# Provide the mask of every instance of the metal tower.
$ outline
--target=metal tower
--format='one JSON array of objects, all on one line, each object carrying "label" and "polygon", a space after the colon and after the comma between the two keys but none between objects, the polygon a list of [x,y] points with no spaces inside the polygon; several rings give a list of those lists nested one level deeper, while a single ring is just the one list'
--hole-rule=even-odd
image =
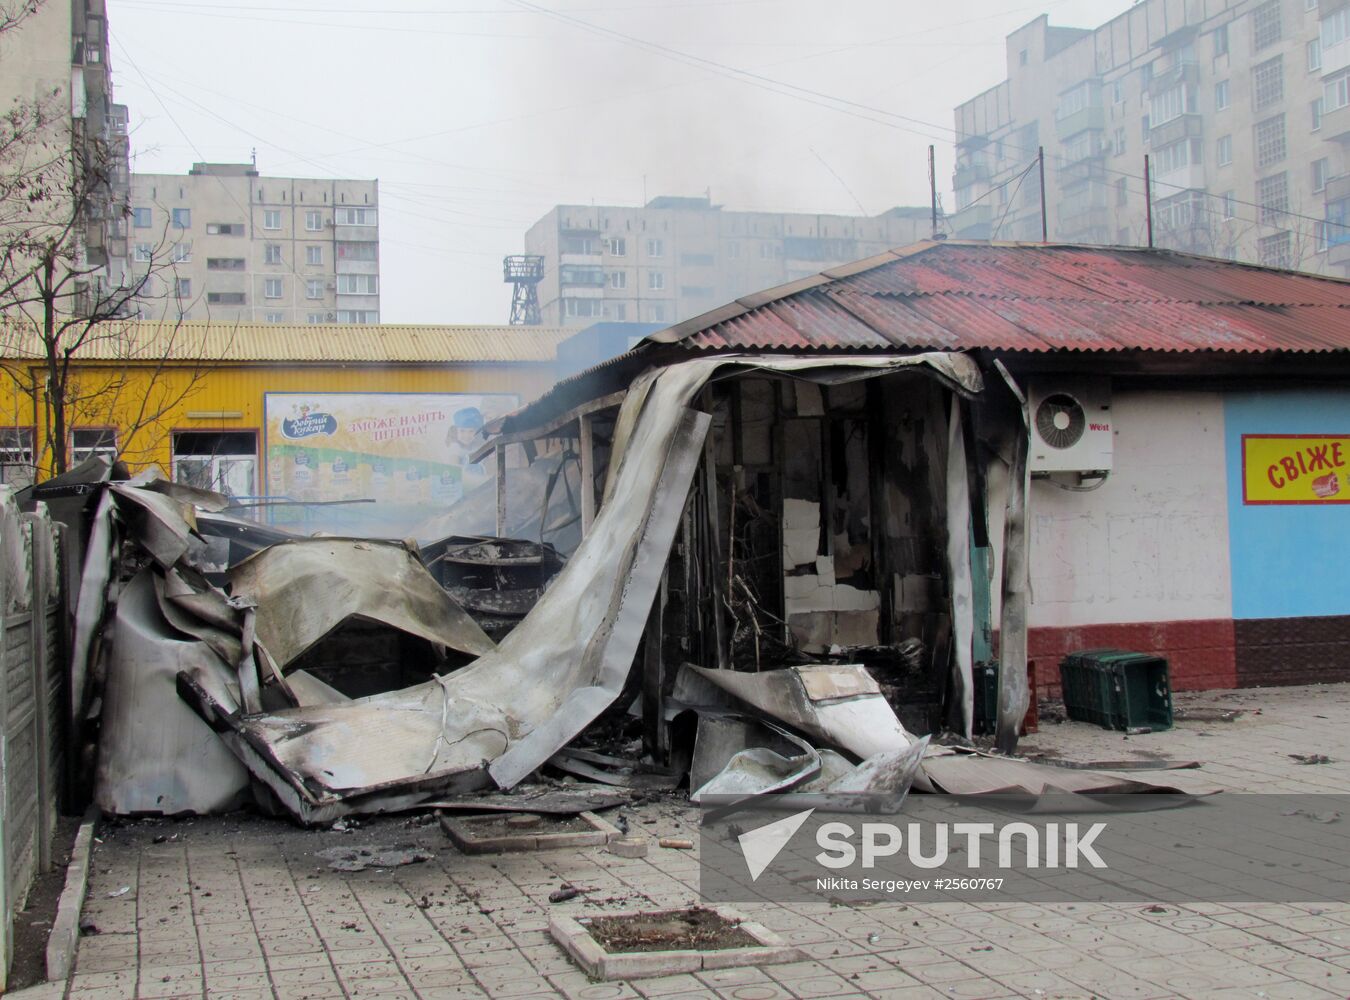
[{"label": "metal tower", "polygon": [[537,288],[545,274],[545,258],[541,255],[510,255],[503,259],[504,281],[513,285],[512,305],[509,321],[511,325],[540,325],[542,320]]}]

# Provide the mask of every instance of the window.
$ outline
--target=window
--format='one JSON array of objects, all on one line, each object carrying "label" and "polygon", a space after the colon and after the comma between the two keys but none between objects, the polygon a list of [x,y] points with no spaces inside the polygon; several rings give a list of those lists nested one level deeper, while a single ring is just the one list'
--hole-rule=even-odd
[{"label": "window", "polygon": [[1264,266],[1290,268],[1293,264],[1291,249],[1290,233],[1283,232],[1272,236],[1262,238],[1258,240],[1258,260]]},{"label": "window", "polygon": [[1113,145],[1113,154],[1119,156],[1126,154],[1126,132],[1124,128],[1116,128],[1114,132]]},{"label": "window", "polygon": [[322,212],[318,210],[307,210],[305,213],[305,227],[307,231],[316,232],[323,230],[323,219]]},{"label": "window", "polygon": [[[1112,82],[1112,91],[1113,103],[1120,104],[1124,102],[1124,92],[1121,80],[1116,80]],[[999,145],[1000,152],[999,159],[1002,160],[1002,140],[1000,140]]]},{"label": "window", "polygon": [[1236,217],[1236,201],[1235,192],[1231,191],[1226,191],[1222,197],[1222,218],[1225,220],[1230,220]]},{"label": "window", "polygon": [[116,438],[116,430],[112,428],[74,428],[71,433],[71,462],[73,467],[94,456],[103,458],[111,465],[118,457]]},{"label": "window", "polygon": [[190,228],[191,222],[191,210],[187,208],[176,208],[172,210],[171,217],[173,227],[177,229],[185,229]]},{"label": "window", "polygon": [[1282,55],[1258,64],[1253,70],[1253,109],[1260,110],[1281,102],[1284,96]]},{"label": "window", "polygon": [[33,428],[5,427],[0,429],[0,482],[17,488],[33,484],[35,471],[34,454],[34,433]]},{"label": "window", "polygon": [[279,324],[284,322],[284,313],[280,312],[266,312],[266,322],[273,324]]},{"label": "window", "polygon": [[[1028,65],[1028,52],[1025,48],[1019,51],[1019,65],[1024,66]],[[664,314],[659,318],[664,320]]]},{"label": "window", "polygon": [[1329,170],[1328,159],[1324,157],[1313,161],[1312,166],[1312,188],[1314,192],[1324,192],[1329,175]]},{"label": "window", "polygon": [[770,259],[775,256],[775,248],[772,244],[766,243],[760,243],[759,248],[759,257],[762,259]]},{"label": "window", "polygon": [[741,248],[739,242],[732,241],[727,246],[727,251],[728,257],[734,259],[740,257],[740,252]]},{"label": "window", "polygon": [[614,271],[609,274],[609,286],[613,289],[622,289],[626,288],[626,272],[622,271]]},{"label": "window", "polygon": [[1323,108],[1324,98],[1319,97],[1310,102],[1310,111],[1311,131],[1315,132],[1320,130]]},{"label": "window", "polygon": [[175,296],[180,299],[190,298],[192,285],[190,278],[175,278]]},{"label": "window", "polygon": [[1350,105],[1350,71],[1344,71],[1325,81],[1323,88],[1323,102],[1322,113],[1327,113]]},{"label": "window", "polygon": [[346,310],[339,310],[336,314],[337,322],[345,324],[375,324],[379,323],[378,312],[374,311]]},{"label": "window", "polygon": [[177,432],[173,434],[173,477],[175,481],[199,488],[216,491],[232,498],[256,495],[257,445],[256,434],[250,431],[221,432]]},{"label": "window", "polygon": [[335,225],[362,226],[373,226],[377,224],[376,210],[372,208],[339,207],[335,209]]},{"label": "window", "polygon": [[134,249],[134,260],[137,262],[150,262],[153,257],[153,246],[149,243],[136,243]]},{"label": "window", "polygon": [[152,225],[152,209],[147,207],[132,208],[133,222],[135,228],[150,228]]},{"label": "window", "polygon": [[206,231],[210,235],[244,235],[244,226],[240,224],[207,223]]},{"label": "window", "polygon": [[1229,81],[1223,80],[1215,84],[1215,104],[1216,110],[1223,110],[1229,107],[1230,103],[1229,88]]},{"label": "window", "polygon": [[613,318],[618,321],[626,321],[627,315],[626,303],[613,303],[611,305]]},{"label": "window", "polygon": [[246,297],[244,293],[240,292],[207,292],[206,297],[208,304],[232,305],[242,305],[246,304]]},{"label": "window", "polygon": [[[666,322],[666,311],[664,303],[657,303],[649,306],[648,311],[649,320],[653,322]],[[1025,62],[1025,51],[1023,55]]]},{"label": "window", "polygon": [[378,295],[378,279],[376,275],[351,274],[337,275],[337,290],[338,294],[355,295]]},{"label": "window", "polygon": [[1174,197],[1161,200],[1157,203],[1155,214],[1161,226],[1174,230],[1183,230],[1196,224],[1204,210],[1203,202],[1204,196],[1201,192],[1190,191]]},{"label": "window", "polygon": [[646,244],[647,250],[647,256],[650,258],[661,258],[664,254],[664,247],[662,239],[648,239]]},{"label": "window", "polygon": [[269,209],[263,211],[263,230],[280,230],[282,227],[280,210],[273,210]]},{"label": "window", "polygon": [[264,294],[265,298],[274,299],[280,299],[283,295],[283,278],[267,278],[264,282]]},{"label": "window", "polygon": [[1095,130],[1086,130],[1080,132],[1065,142],[1061,162],[1065,164],[1075,163],[1097,154],[1102,148],[1100,133]]},{"label": "window", "polygon": [[1128,192],[1125,178],[1119,178],[1115,183],[1115,188],[1116,206],[1123,206],[1127,204],[1128,200]]},{"label": "window", "polygon": [[622,257],[626,256],[626,239],[622,237],[607,237],[604,241],[605,251],[612,256],[618,257]]},{"label": "window", "polygon": [[336,244],[336,259],[341,260],[354,260],[373,261],[377,260],[377,244],[373,242],[346,242]]},{"label": "window", "polygon": [[604,269],[600,266],[565,264],[559,267],[559,283],[565,285],[581,285],[593,287],[603,287],[607,281]]},{"label": "window", "polygon": [[1229,39],[1228,24],[1223,24],[1213,31],[1213,41],[1214,55],[1216,58],[1220,56],[1227,55],[1229,51]]},{"label": "window", "polygon": [[325,288],[325,282],[321,279],[308,279],[306,282],[306,299],[323,299]]},{"label": "window", "polygon": [[1197,160],[1193,160],[1191,153],[1191,141],[1185,140],[1160,148],[1155,155],[1156,169],[1158,174],[1165,174],[1182,168]]},{"label": "window", "polygon": [[1155,128],[1179,117],[1185,112],[1186,106],[1185,86],[1176,86],[1152,98],[1150,109],[1150,127]]},{"label": "window", "polygon": [[1268,1],[1252,11],[1253,43],[1253,51],[1259,51],[1276,43],[1282,38],[1282,23],[1281,10],[1282,0],[1266,0]]},{"label": "window", "polygon": [[603,299],[589,299],[563,298],[564,313],[566,317],[597,318],[603,317]]},{"label": "window", "polygon": [[1099,91],[1097,81],[1087,80],[1060,95],[1056,108],[1056,120],[1065,120],[1073,115],[1090,107],[1099,106]]},{"label": "window", "polygon": [[560,239],[560,250],[561,254],[578,255],[599,255],[598,243],[594,238],[588,237],[567,236]]},{"label": "window", "polygon": [[1318,9],[1318,0],[1305,0],[1305,11],[1313,11]]},{"label": "window", "polygon": [[1305,47],[1307,68],[1308,72],[1316,72],[1320,70],[1321,66],[1321,44],[1320,39],[1314,39],[1306,43]]},{"label": "window", "polygon": [[1323,220],[1318,220],[1314,226],[1314,253],[1321,253],[1327,251],[1329,240],[1329,224]]},{"label": "window", "polygon": [[1286,173],[1282,172],[1270,177],[1258,179],[1256,183],[1256,200],[1259,207],[1258,222],[1262,225],[1284,225],[1289,207],[1288,186]]},{"label": "window", "polygon": [[313,266],[321,266],[323,263],[323,248],[319,245],[308,245],[306,248],[306,264]]},{"label": "window", "polygon": [[325,322],[325,314],[321,312],[311,312],[307,314],[307,323],[311,325],[321,324]]},{"label": "window", "polygon": [[1320,26],[1320,47],[1323,52],[1345,42],[1350,35],[1350,8],[1342,7],[1322,20]]},{"label": "window", "polygon": [[208,270],[222,270],[241,271],[245,269],[245,260],[242,258],[207,258],[206,264]]},{"label": "window", "polygon": [[1217,141],[1217,162],[1220,166],[1229,165],[1232,161],[1232,141],[1230,135],[1220,137]]},{"label": "window", "polygon": [[172,260],[176,263],[182,263],[191,261],[191,243],[177,243],[173,245],[172,256]]},{"label": "window", "polygon": [[665,286],[665,277],[663,273],[658,271],[653,271],[648,273],[648,289],[656,291],[664,290]]},{"label": "window", "polygon": [[277,265],[282,264],[282,247],[278,244],[270,244],[265,244],[264,251],[264,263],[271,265]]},{"label": "window", "polygon": [[1259,123],[1255,126],[1256,164],[1261,167],[1279,162],[1285,158],[1286,153],[1285,116],[1280,114]]}]

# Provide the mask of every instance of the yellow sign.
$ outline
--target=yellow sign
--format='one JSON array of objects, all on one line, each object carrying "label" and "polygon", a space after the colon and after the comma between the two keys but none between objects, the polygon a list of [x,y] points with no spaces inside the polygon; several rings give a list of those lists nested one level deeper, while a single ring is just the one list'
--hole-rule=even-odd
[{"label": "yellow sign", "polygon": [[1243,435],[1242,442],[1243,498],[1245,504],[1325,504],[1350,503],[1350,435]]}]

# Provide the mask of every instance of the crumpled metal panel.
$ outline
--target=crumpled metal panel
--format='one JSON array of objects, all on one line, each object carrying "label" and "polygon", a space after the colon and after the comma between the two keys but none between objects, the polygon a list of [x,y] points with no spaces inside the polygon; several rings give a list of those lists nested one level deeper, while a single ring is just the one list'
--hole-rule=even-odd
[{"label": "crumpled metal panel", "polygon": [[775,349],[846,350],[906,349],[1051,351],[1304,352],[1350,350],[1350,282],[1170,252],[1122,248],[961,243],[948,241],[876,258],[876,265],[826,281],[742,300],[743,311],[729,318],[721,309],[703,329],[694,320],[675,331],[682,345],[697,350]]},{"label": "crumpled metal panel", "polygon": [[256,606],[256,638],[282,669],[347,619],[356,615],[471,655],[482,655],[496,647],[468,613],[451,599],[413,553],[400,542],[365,539],[313,538],[288,540],[265,548],[229,570],[231,596]]}]

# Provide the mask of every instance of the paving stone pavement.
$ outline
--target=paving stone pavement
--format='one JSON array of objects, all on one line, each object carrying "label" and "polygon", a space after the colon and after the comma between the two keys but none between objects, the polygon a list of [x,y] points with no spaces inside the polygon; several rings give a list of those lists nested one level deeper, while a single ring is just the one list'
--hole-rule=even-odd
[{"label": "paving stone pavement", "polygon": [[[1107,1000],[1350,997],[1350,905],[1210,905],[953,903],[914,905],[761,904],[741,907],[805,952],[805,962],[598,984],[576,969],[547,935],[548,915],[686,905],[697,901],[697,854],[653,846],[648,858],[627,860],[594,848],[491,857],[461,856],[426,818],[396,817],[362,823],[350,833],[302,831],[283,821],[238,815],[205,819],[109,824],[95,851],[85,915],[98,931],[82,938],[66,995],[72,998],[215,998],[221,1000],[300,1000],[335,997],[442,998],[527,997],[775,1000],[780,997],[874,997],[886,1000],[1098,997]],[[1203,719],[1182,721],[1172,732],[1127,737],[1079,723],[1048,724],[1023,747],[1076,760],[1166,757],[1201,759],[1206,779],[1239,791],[1350,792],[1350,685],[1178,695],[1178,705]],[[430,862],[351,874],[332,871],[315,853],[329,846],[415,845],[435,852]],[[649,836],[696,836],[697,812],[681,802],[639,806],[629,816]],[[565,881],[586,890],[579,899],[550,905],[547,895]],[[1329,764],[1299,765],[1290,754],[1327,754]],[[1230,706],[1247,710],[1233,722],[1210,721]],[[62,995],[49,989],[32,1000]]]}]

